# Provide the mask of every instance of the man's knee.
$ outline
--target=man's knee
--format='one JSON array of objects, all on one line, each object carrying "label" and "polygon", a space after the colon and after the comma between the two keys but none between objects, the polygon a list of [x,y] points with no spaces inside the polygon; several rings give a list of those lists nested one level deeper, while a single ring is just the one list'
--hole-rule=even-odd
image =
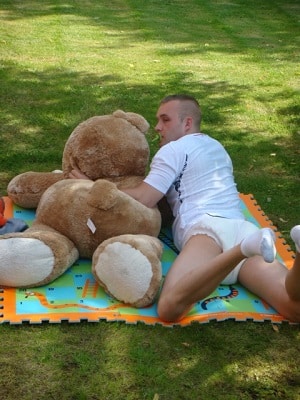
[{"label": "man's knee", "polygon": [[159,302],[158,300],[157,312],[160,319],[166,322],[174,322],[180,319],[181,314],[178,313],[178,308],[176,308],[174,304],[166,299],[166,297],[160,297]]},{"label": "man's knee", "polygon": [[157,308],[157,312],[160,319],[167,322],[171,322],[169,307],[167,304],[167,302],[162,298],[160,298],[158,302]]},{"label": "man's knee", "polygon": [[161,296],[159,299],[157,308],[157,312],[160,319],[166,322],[176,322],[180,320],[186,313],[188,310],[187,308],[182,302],[178,303],[175,302],[174,299],[168,296]]}]

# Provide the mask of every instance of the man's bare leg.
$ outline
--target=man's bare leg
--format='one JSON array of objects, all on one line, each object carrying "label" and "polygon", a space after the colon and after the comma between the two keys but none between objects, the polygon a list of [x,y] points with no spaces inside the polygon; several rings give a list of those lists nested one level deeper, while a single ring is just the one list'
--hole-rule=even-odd
[{"label": "man's bare leg", "polygon": [[158,303],[158,313],[161,319],[168,321],[174,321],[179,319],[192,307],[194,303],[204,298],[210,294],[236,266],[236,265],[246,257],[250,257],[255,254],[264,254],[268,259],[272,259],[272,255],[274,252],[274,244],[272,240],[272,234],[270,230],[259,230],[243,240],[242,245],[238,245],[229,250],[222,252],[222,250],[213,239],[205,235],[196,235],[191,237],[179,254],[166,277],[162,291]]}]

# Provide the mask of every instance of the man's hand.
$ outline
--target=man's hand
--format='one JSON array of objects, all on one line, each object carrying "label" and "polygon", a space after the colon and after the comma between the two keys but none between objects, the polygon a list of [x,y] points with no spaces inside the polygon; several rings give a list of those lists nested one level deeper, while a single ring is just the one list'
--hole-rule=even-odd
[{"label": "man's hand", "polygon": [[69,174],[69,178],[72,179],[81,179],[90,180],[89,178],[78,169],[77,170],[76,168],[72,170]]}]

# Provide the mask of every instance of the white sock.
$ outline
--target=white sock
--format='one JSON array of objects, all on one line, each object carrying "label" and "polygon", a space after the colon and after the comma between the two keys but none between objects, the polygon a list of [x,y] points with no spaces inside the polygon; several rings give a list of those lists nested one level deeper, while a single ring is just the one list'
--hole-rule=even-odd
[{"label": "white sock", "polygon": [[275,238],[275,234],[271,229],[267,228],[263,228],[247,237],[241,242],[241,250],[244,255],[248,258],[255,255],[261,255],[265,261],[269,263],[273,262],[276,254],[276,249],[274,244]]},{"label": "white sock", "polygon": [[297,225],[293,227],[290,232],[290,235],[292,239],[295,243],[296,248],[297,252],[299,252],[300,254],[300,225]]}]

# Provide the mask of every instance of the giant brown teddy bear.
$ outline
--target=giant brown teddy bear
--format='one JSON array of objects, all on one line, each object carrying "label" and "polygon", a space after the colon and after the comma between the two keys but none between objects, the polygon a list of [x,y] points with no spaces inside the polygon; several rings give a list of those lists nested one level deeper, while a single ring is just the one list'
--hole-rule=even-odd
[{"label": "giant brown teddy bear", "polygon": [[[158,293],[161,281],[161,262],[162,246],[157,238],[161,223],[160,213],[157,208],[151,209],[144,206],[123,192],[118,188],[134,187],[144,178],[149,158],[149,148],[145,135],[149,127],[148,122],[140,115],[119,110],[110,115],[92,117],[77,126],[67,141],[63,154],[62,172],[45,173],[29,172],[17,176],[8,184],[8,194],[15,203],[26,208],[37,208],[36,219],[31,227],[24,232],[0,236],[0,286],[30,287],[48,284],[66,271],[79,257],[92,259],[92,270],[96,280],[110,294],[120,301],[138,307],[143,307],[153,303]],[[78,168],[92,180],[78,180],[68,179],[69,173],[74,167]]]}]

